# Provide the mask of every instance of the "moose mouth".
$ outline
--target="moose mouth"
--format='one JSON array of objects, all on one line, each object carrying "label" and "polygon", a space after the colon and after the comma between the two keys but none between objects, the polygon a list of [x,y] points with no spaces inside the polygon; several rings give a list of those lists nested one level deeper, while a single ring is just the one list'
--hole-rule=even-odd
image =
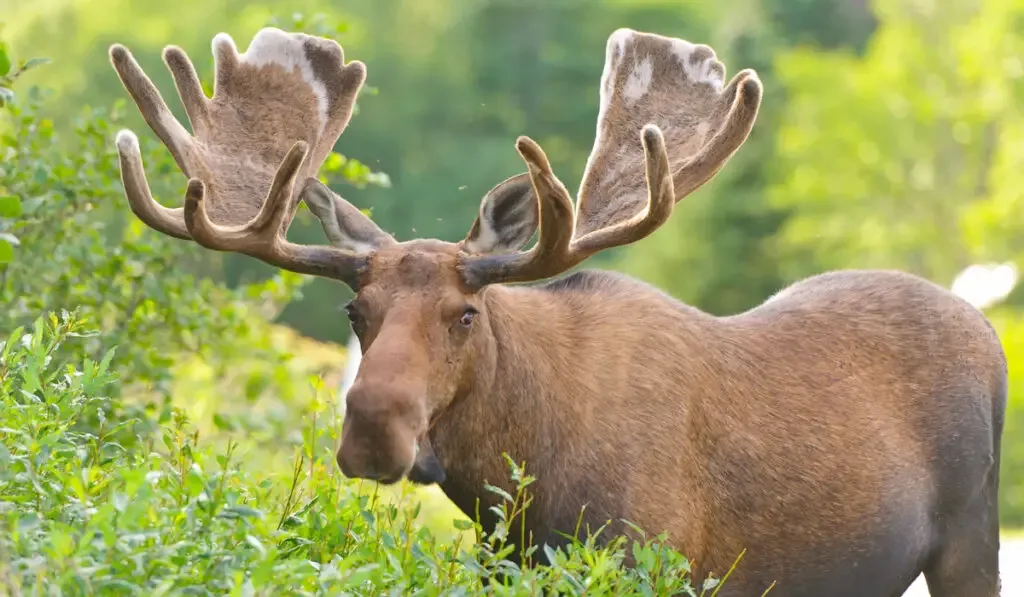
[{"label": "moose mouth", "polygon": [[412,467],[405,477],[414,484],[423,485],[442,484],[447,476],[442,464],[435,453],[428,437],[424,437],[416,442],[416,457]]}]

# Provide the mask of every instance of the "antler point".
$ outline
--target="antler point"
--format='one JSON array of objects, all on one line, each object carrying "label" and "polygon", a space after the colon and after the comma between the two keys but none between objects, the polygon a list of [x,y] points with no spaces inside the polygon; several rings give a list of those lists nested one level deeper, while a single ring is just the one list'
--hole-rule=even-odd
[{"label": "antler point", "polygon": [[187,185],[186,194],[186,202],[192,201],[190,202],[198,203],[202,201],[204,196],[204,184],[201,180],[194,178],[190,178]]},{"label": "antler point", "polygon": [[115,143],[119,151],[124,154],[140,153],[138,136],[135,133],[128,129],[122,129],[116,134]]},{"label": "antler point", "polygon": [[166,63],[169,59],[169,57],[176,54],[181,55],[185,54],[185,51],[180,47],[176,45],[172,44],[168,44],[163,48],[162,53],[162,57]]},{"label": "antler point", "polygon": [[227,32],[218,32],[213,38],[211,44],[214,55],[217,53],[219,48],[231,49],[237,54],[237,47],[232,37]]},{"label": "antler point", "polygon": [[641,133],[641,137],[643,142],[646,147],[650,147],[662,140],[663,134],[659,126],[653,123],[648,123],[643,126]]},{"label": "antler point", "polygon": [[112,62],[123,62],[130,56],[130,52],[127,47],[119,43],[114,43],[109,48],[108,55]]}]

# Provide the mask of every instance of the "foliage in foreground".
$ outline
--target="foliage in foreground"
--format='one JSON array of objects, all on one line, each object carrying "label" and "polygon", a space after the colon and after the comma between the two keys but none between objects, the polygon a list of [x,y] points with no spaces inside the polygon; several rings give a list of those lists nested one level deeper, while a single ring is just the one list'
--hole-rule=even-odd
[{"label": "foliage in foreground", "polygon": [[[111,390],[119,382],[110,369],[112,349],[100,361],[59,359],[91,332],[76,313],[40,317],[31,328],[16,330],[0,349],[0,590],[9,595],[214,595],[298,594],[533,595],[554,591],[563,594],[696,594],[690,583],[687,559],[662,545],[664,537],[631,544],[619,539],[607,547],[596,547],[593,538],[550,553],[556,565],[522,570],[506,559],[515,547],[507,543],[529,503],[531,478],[512,463],[513,494],[494,489],[504,500],[498,517],[507,521],[485,536],[478,525],[462,524],[479,538],[468,550],[457,541],[439,542],[428,529],[414,523],[420,504],[409,499],[389,504],[338,475],[330,456],[298,451],[291,483],[283,486],[237,467],[233,443],[223,452],[205,447],[180,410],[166,409],[153,422],[127,412]],[[638,564],[634,569],[622,566],[628,548]]]}]

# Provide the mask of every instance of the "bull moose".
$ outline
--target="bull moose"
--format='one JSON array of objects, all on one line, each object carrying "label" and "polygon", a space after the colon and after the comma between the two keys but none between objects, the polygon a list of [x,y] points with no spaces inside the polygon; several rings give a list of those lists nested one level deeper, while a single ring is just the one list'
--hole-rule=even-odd
[{"label": "bull moose", "polygon": [[[484,195],[467,237],[456,243],[424,238],[400,242],[315,178],[316,173],[348,123],[367,70],[332,40],[266,27],[241,55],[227,34],[214,36],[215,89],[208,98],[185,51],[169,45],[163,53],[193,131],[174,118],[158,91],[124,45],[110,47],[111,63],[145,119],[188,178],[183,208],[168,208],[152,199],[135,134],[123,129],[115,139],[125,193],[133,213],[151,228],[212,250],[243,253],[283,269],[341,281],[356,293],[346,308],[363,355],[347,400],[338,464],[345,475],[392,484],[402,479],[437,484],[465,513],[484,512],[491,499],[483,484],[508,478],[503,452],[525,463],[538,478],[527,524],[537,544],[558,545],[584,510],[584,524],[626,520],[652,532],[667,532],[671,545],[694,560],[694,579],[724,572],[744,548],[747,554],[720,594],[759,595],[775,581],[772,594],[798,597],[899,596],[923,572],[933,597],[991,597],[999,594],[997,489],[1008,372],[999,337],[978,310],[932,282],[901,272],[853,270],[820,274],[795,283],[749,311],[726,317],[711,316],[624,274],[581,270],[557,278],[599,251],[641,240],[667,221],[676,203],[711,179],[747,139],[758,114],[763,87],[754,70],[742,70],[726,83],[724,67],[709,46],[624,28],[607,38],[595,139],[575,204],[537,142],[523,135],[515,143],[528,171],[501,182]],[[299,245],[285,238],[301,200],[321,222],[329,245]]]}]

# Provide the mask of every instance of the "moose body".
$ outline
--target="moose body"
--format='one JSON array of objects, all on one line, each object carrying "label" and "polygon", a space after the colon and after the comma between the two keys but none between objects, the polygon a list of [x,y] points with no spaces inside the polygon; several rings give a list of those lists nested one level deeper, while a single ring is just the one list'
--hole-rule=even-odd
[{"label": "moose body", "polygon": [[[1006,396],[1006,369],[999,341],[981,314],[953,294],[920,278],[894,272],[850,271],[825,274],[800,282],[752,311],[729,317],[710,316],[626,276],[585,270],[542,287],[495,287],[486,292],[490,354],[476,377],[491,380],[458,400],[434,424],[428,437],[446,474],[440,488],[470,517],[493,504],[482,486],[507,478],[502,452],[524,462],[537,479],[526,525],[538,544],[559,545],[576,528],[581,512],[591,528],[625,519],[651,532],[667,531],[672,544],[693,560],[695,577],[724,573],[743,549],[747,551],[719,595],[759,595],[775,580],[771,594],[791,596],[900,596],[924,569],[934,595],[995,595],[969,586],[993,587],[998,548],[997,493],[999,439]],[[627,531],[621,524],[612,524],[607,536]]]},{"label": "moose body", "polygon": [[[456,243],[421,238],[400,243],[314,176],[347,124],[367,70],[329,39],[262,29],[242,55],[225,33],[213,38],[216,72],[213,97],[207,97],[185,52],[171,45],[163,52],[194,132],[184,129],[126,48],[112,45],[111,62],[147,122],[189,178],[183,208],[165,208],[151,197],[136,135],[122,130],[116,140],[129,207],[150,228],[213,250],[239,252],[288,270],[342,281],[356,292],[346,309],[363,355],[348,395],[338,463],[344,475],[380,481],[436,482],[466,514],[487,513],[485,484],[507,479],[502,453],[524,462],[539,479],[527,520],[534,542],[558,545],[580,517],[592,530],[611,520],[610,532],[626,532],[625,519],[651,533],[667,532],[670,543],[693,560],[696,579],[722,574],[744,549],[745,556],[719,595],[759,595],[774,582],[773,596],[899,596],[922,571],[933,597],[993,597],[998,594],[998,464],[1006,390],[1006,364],[997,336],[978,311],[934,284],[904,273],[854,270],[816,276],[790,287],[753,310],[730,317],[712,317],[628,277],[584,271],[538,286],[514,286],[563,274],[601,250],[640,241],[667,221],[676,203],[715,176],[748,137],[758,113],[762,88],[753,70],[741,70],[726,84],[724,67],[709,46],[622,28],[608,38],[595,141],[575,204],[538,144],[524,135],[515,144],[529,171],[501,182],[484,195],[467,237]],[[330,245],[297,245],[285,237],[301,200],[320,221]]]}]

